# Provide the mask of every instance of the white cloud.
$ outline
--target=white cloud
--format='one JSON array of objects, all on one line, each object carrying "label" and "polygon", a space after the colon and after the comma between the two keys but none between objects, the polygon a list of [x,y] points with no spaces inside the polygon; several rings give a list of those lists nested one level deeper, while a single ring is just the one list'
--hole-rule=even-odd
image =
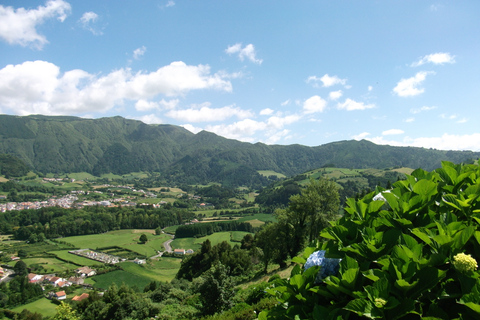
[{"label": "white cloud", "polygon": [[252,136],[258,131],[263,130],[267,127],[265,122],[260,122],[250,119],[245,119],[231,124],[209,125],[206,128],[207,131],[210,131],[227,138],[234,139],[247,142],[254,142],[255,140]]},{"label": "white cloud", "polygon": [[373,90],[373,87],[372,86],[368,86],[368,90],[369,92]]},{"label": "white cloud", "polygon": [[151,115],[144,115],[136,119],[141,121],[147,124],[160,124],[164,122],[154,114],[149,114]]},{"label": "white cloud", "polygon": [[37,33],[36,27],[44,22],[45,20],[56,17],[59,21],[63,22],[71,11],[71,7],[69,3],[62,0],[51,0],[46,2],[45,6],[39,6],[35,9],[31,9],[7,7],[0,5],[0,38],[10,44],[18,44],[22,46],[30,45],[40,50],[48,41],[46,37]]},{"label": "white cloud", "polygon": [[338,84],[345,85],[347,80],[348,79],[342,79],[335,75],[334,76],[330,76],[326,74],[320,78],[316,76],[311,76],[307,79],[307,83],[313,82],[314,86],[318,86],[318,82],[322,82],[322,87],[330,87]]},{"label": "white cloud", "polygon": [[264,142],[267,144],[274,144],[281,140],[281,139],[287,137],[290,132],[290,130],[286,129],[279,131],[272,134],[268,136],[267,140]]},{"label": "white cloud", "polygon": [[461,124],[468,122],[468,119],[466,118],[461,118],[463,119],[459,119],[459,120],[455,122]]},{"label": "white cloud", "polygon": [[366,104],[362,102],[358,102],[353,100],[349,98],[347,98],[344,103],[338,103],[337,108],[341,110],[353,111],[356,110],[364,110],[373,108],[376,106],[373,104]]},{"label": "white cloud", "polygon": [[281,106],[285,106],[289,104],[290,104],[291,100],[289,99],[281,103]]},{"label": "white cloud", "polygon": [[161,108],[166,109],[173,109],[179,104],[179,100],[178,99],[166,100],[163,99],[158,102],[158,103]]},{"label": "white cloud", "polygon": [[415,96],[420,94],[424,92],[424,88],[418,88],[426,78],[427,74],[435,74],[433,72],[420,71],[413,77],[407,79],[403,79],[397,83],[396,87],[392,90],[399,96],[402,97]]},{"label": "white cloud", "polygon": [[251,119],[246,119],[230,124],[207,125],[205,129],[225,137],[247,142],[254,142],[259,140],[253,136],[262,131],[266,138],[264,139],[265,143],[276,143],[282,138],[286,138],[290,131],[284,127],[300,120],[302,116],[296,115],[289,115],[284,117],[274,116],[271,117],[265,121],[258,121]]},{"label": "white cloud", "polygon": [[138,48],[133,51],[133,58],[136,60],[140,59],[140,57],[144,55],[146,51],[146,47],[144,46]]},{"label": "white cloud", "polygon": [[352,138],[356,140],[360,140],[364,139],[370,135],[371,134],[367,132],[363,132],[357,135],[354,135]]},{"label": "white cloud", "polygon": [[[174,62],[155,71],[147,73],[140,72],[133,74],[130,69],[121,69],[113,71],[105,75],[94,75],[78,69],[67,71],[62,75],[58,66],[46,61],[29,61],[16,65],[8,65],[0,70],[0,107],[10,109],[13,113],[21,115],[34,114],[74,114],[92,112],[104,112],[116,106],[122,105],[125,100],[148,100],[158,95],[173,96],[183,95],[193,90],[214,89],[230,92],[232,88],[231,82],[225,80],[216,74],[211,74],[209,66],[202,65],[194,66],[187,65],[182,62]],[[139,106],[145,108],[145,104]]]},{"label": "white cloud", "polygon": [[93,33],[91,34],[98,35],[102,35],[103,33],[95,27],[95,23],[96,23],[99,17],[95,12],[85,12],[79,20],[80,23],[84,29],[89,31]]},{"label": "white cloud", "polygon": [[237,43],[233,45],[228,47],[225,51],[226,53],[231,54],[229,55],[238,53],[238,57],[242,62],[246,58],[252,62],[257,64],[261,64],[264,60],[256,58],[256,53],[255,48],[253,44],[249,44],[242,48],[242,44],[241,43]]},{"label": "white cloud", "polygon": [[392,129],[384,131],[383,130],[382,135],[386,136],[384,135],[397,135],[404,134],[404,131],[400,129]]},{"label": "white cloud", "polygon": [[146,111],[154,109],[158,109],[159,105],[155,102],[151,102],[143,99],[141,99],[137,101],[135,105],[135,109],[138,111]]},{"label": "white cloud", "polygon": [[181,110],[172,110],[166,113],[166,116],[179,120],[190,122],[199,122],[218,121],[222,121],[226,119],[230,118],[234,116],[238,118],[243,119],[253,116],[252,111],[243,110],[240,108],[232,106],[227,106],[220,108],[210,108],[210,103],[206,103],[197,107],[193,106],[192,108]]},{"label": "white cloud", "polygon": [[270,109],[271,108],[266,108],[260,111],[260,115],[270,115],[274,113],[274,110]]},{"label": "white cloud", "polygon": [[376,137],[369,139],[367,139],[377,144],[397,146],[410,146],[428,148],[434,148],[440,150],[465,150],[480,151],[480,133],[467,134],[463,135],[458,135],[445,133],[439,137],[426,137],[412,138],[406,137],[401,140],[386,140],[382,137]]},{"label": "white cloud", "polygon": [[309,114],[318,112],[322,112],[326,109],[327,102],[319,96],[315,95],[306,100],[303,104],[303,109],[306,114]]},{"label": "white cloud", "polygon": [[171,7],[175,5],[175,2],[170,0],[170,2],[169,0],[165,6],[167,7]]},{"label": "white cloud", "polygon": [[273,116],[268,119],[266,123],[269,128],[280,129],[281,129],[286,125],[288,125],[296,122],[300,120],[302,118],[298,115],[287,115],[289,116],[281,117],[277,116]]},{"label": "white cloud", "polygon": [[203,130],[204,129],[197,127],[192,126],[194,125],[188,124],[184,124],[186,125],[182,125],[180,126],[195,134]]},{"label": "white cloud", "polygon": [[457,118],[457,115],[454,114],[450,115],[444,114],[440,114],[440,117],[443,119],[453,120]]},{"label": "white cloud", "polygon": [[436,65],[442,65],[446,63],[450,63],[451,64],[456,62],[455,60],[455,56],[454,56],[449,53],[433,53],[435,54],[430,54],[425,56],[421,58],[417,61],[411,64],[412,67],[415,67],[423,65],[427,63],[432,63]]},{"label": "white cloud", "polygon": [[329,98],[332,100],[336,100],[343,96],[343,94],[342,90],[337,90],[339,91],[333,91],[329,93]]},{"label": "white cloud", "polygon": [[405,122],[410,123],[415,121],[415,118],[412,117],[410,118],[405,119]]},{"label": "white cloud", "polygon": [[410,112],[414,114],[417,114],[421,112],[434,110],[434,109],[438,108],[435,106],[422,106],[421,108],[411,109]]}]

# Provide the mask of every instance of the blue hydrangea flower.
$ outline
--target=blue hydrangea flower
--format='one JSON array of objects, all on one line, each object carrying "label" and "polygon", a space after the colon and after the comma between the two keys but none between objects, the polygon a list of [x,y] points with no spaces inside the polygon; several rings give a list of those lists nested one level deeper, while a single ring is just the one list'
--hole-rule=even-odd
[{"label": "blue hydrangea flower", "polygon": [[318,283],[328,276],[337,274],[339,270],[340,264],[341,259],[329,258],[325,258],[325,250],[320,250],[311,254],[308,258],[304,266],[305,270],[313,266],[320,266],[320,269],[315,280],[315,283]]}]

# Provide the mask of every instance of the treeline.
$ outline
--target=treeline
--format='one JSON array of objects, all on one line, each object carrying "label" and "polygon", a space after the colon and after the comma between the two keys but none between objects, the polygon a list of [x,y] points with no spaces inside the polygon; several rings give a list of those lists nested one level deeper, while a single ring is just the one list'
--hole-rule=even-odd
[{"label": "treeline", "polygon": [[26,175],[31,169],[20,159],[12,155],[6,154],[0,154],[0,174],[5,176],[6,178],[15,177],[20,177]]},{"label": "treeline", "polygon": [[200,237],[206,236],[216,232],[235,231],[239,231],[254,232],[254,228],[250,223],[246,222],[230,221],[225,222],[207,223],[199,223],[187,225],[183,225],[178,227],[175,233],[175,238]]},{"label": "treeline", "polygon": [[237,276],[244,275],[252,266],[252,257],[249,251],[236,246],[232,247],[228,243],[224,241],[212,247],[210,240],[206,239],[202,244],[201,250],[187,257],[183,260],[180,268],[176,276],[177,279],[186,279],[191,281],[193,279],[199,277],[214,265],[220,263],[226,267],[228,276]]},{"label": "treeline", "polygon": [[113,230],[124,229],[153,229],[182,224],[196,218],[194,213],[176,208],[155,208],[151,206],[125,207],[108,207],[94,206],[81,209],[67,209],[56,207],[43,208],[36,210],[8,211],[0,214],[0,233],[5,234],[13,234],[15,239],[36,242],[46,238],[51,238],[102,233]]},{"label": "treeline", "polygon": [[20,260],[14,266],[15,276],[12,280],[0,282],[0,309],[5,308],[10,308],[33,301],[42,296],[43,292],[41,287],[37,284],[29,283],[28,276],[27,278],[28,271],[24,262]]}]

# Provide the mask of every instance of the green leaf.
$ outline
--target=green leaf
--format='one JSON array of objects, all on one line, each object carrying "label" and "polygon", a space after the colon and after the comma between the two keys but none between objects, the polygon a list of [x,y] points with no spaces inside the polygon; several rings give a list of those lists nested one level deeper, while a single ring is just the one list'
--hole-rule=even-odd
[{"label": "green leaf", "polygon": [[378,318],[382,318],[383,314],[377,309],[376,309],[371,301],[363,299],[354,299],[349,302],[344,308],[346,310],[356,313],[357,315],[366,317],[372,319]]},{"label": "green leaf", "polygon": [[435,182],[427,180],[419,180],[413,187],[413,192],[414,192],[420,195],[425,198],[427,198],[437,194],[437,185]]},{"label": "green leaf", "polygon": [[457,233],[454,237],[454,248],[457,249],[462,249],[469,240],[474,233],[476,229],[472,226],[470,226],[466,228]]}]

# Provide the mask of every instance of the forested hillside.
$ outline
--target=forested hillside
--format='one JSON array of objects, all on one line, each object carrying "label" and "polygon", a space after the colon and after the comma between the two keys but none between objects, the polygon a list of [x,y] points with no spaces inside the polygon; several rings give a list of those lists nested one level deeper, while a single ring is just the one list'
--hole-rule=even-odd
[{"label": "forested hillside", "polygon": [[243,185],[252,186],[266,185],[267,180],[256,171],[261,170],[270,170],[290,176],[330,164],[340,167],[351,168],[421,167],[430,170],[439,166],[442,160],[446,160],[458,163],[480,158],[480,153],[468,151],[446,151],[409,147],[378,146],[368,141],[341,141],[315,147],[296,145],[282,146],[278,145],[252,144],[224,138],[205,131],[194,134],[179,126],[167,125],[148,125],[138,121],[115,117],[96,119],[88,119],[73,117],[54,117],[35,115],[23,117],[6,115],[0,115],[0,154],[8,154],[19,158],[35,171],[45,173],[86,172],[98,175],[104,173],[124,174],[130,172],[141,171],[160,172],[166,181],[178,183],[195,183],[218,182],[233,186]]}]

